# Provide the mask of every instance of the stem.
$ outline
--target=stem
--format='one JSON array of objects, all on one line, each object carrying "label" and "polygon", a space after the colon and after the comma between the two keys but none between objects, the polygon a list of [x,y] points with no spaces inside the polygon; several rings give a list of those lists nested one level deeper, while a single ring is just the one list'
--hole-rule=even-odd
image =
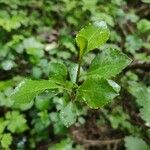
[{"label": "stem", "polygon": [[81,63],[82,62],[80,58],[79,57],[78,64],[78,68],[77,73],[76,82],[78,85],[80,73]]},{"label": "stem", "polygon": [[[76,84],[78,84],[80,75],[80,67],[81,69],[82,58],[80,56],[80,51],[78,54],[78,64],[77,73],[76,80]],[[72,89],[72,91],[70,95],[72,101],[75,101],[77,96],[76,93],[77,92],[76,89]]]}]

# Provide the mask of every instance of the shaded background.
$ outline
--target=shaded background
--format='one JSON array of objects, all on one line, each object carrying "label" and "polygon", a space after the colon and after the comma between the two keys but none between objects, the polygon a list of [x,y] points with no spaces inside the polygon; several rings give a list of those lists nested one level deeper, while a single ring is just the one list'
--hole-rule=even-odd
[{"label": "shaded background", "polygon": [[[92,0],[4,0],[0,0],[0,149],[28,150],[32,149],[41,150],[80,150],[84,149],[91,150],[150,150],[150,103],[150,4],[149,0]],[[90,62],[99,51],[111,47],[121,50],[134,60],[115,80],[122,86],[121,94],[115,99],[113,103],[100,110],[90,110],[87,106],[83,106],[77,121],[75,125],[68,129],[62,123],[59,117],[58,113],[62,106],[63,100],[61,96],[56,96],[52,94],[44,94],[37,96],[35,100],[23,111],[20,105],[20,109],[15,109],[9,96],[13,89],[23,78],[28,77],[35,79],[48,79],[50,72],[50,62],[63,62],[68,66],[77,60],[77,49],[75,43],[75,36],[79,30],[90,22],[96,21],[94,20],[105,20],[107,23],[111,32],[110,38],[106,44],[88,55],[84,58],[85,68],[89,66]]]}]

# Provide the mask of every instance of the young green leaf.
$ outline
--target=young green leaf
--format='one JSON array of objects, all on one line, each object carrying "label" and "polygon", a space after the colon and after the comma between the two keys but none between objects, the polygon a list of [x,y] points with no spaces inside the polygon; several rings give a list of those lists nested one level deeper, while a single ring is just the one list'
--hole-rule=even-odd
[{"label": "young green leaf", "polygon": [[67,106],[64,107],[60,112],[60,118],[63,124],[67,127],[69,127],[76,122],[77,115],[76,110],[76,109],[75,105],[71,102],[70,101],[67,105]]},{"label": "young green leaf", "polygon": [[113,84],[108,81],[104,79],[96,78],[88,78],[79,88],[79,94],[82,98],[88,105],[89,107],[94,108],[96,109],[101,107],[107,104],[108,103],[114,98],[118,95],[119,90],[119,86],[113,83]]},{"label": "young green leaf", "polygon": [[77,35],[76,40],[76,42],[79,48],[79,57],[81,58],[84,54],[86,51],[88,43],[88,40],[84,37],[80,35]]},{"label": "young green leaf", "polygon": [[80,49],[80,57],[81,57],[86,53],[91,50],[92,50],[101,46],[108,40],[109,36],[110,32],[109,34],[109,29],[107,27],[106,23],[103,21],[97,21],[92,24],[87,25],[85,28],[81,29],[79,33],[77,34],[76,38],[76,42],[78,46]]},{"label": "young green leaf", "polygon": [[120,73],[126,66],[130,64],[131,60],[124,54],[120,51],[115,49],[107,49],[107,50],[102,52],[102,53],[95,57],[91,64],[91,65],[88,71],[88,76],[98,76],[102,78],[106,78],[107,79],[116,75]]},{"label": "young green leaf", "polygon": [[19,108],[22,106],[25,106],[27,104],[31,103],[31,102],[35,97],[37,95],[48,89],[52,90],[53,89],[57,89],[58,87],[58,86],[54,81],[48,80],[38,80],[40,81],[34,80],[26,79],[24,80],[16,87],[14,91],[11,95],[11,99],[14,100],[14,107]]}]

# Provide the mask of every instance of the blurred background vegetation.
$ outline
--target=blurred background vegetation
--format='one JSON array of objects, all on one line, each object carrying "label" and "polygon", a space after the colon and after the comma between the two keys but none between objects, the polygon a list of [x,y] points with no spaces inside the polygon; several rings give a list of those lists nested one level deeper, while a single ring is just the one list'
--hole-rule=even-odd
[{"label": "blurred background vegetation", "polygon": [[[25,150],[84,150],[82,149],[91,150],[150,150],[150,0],[92,0],[52,0],[0,0],[0,149]],[[91,61],[98,51],[103,50],[109,47],[115,48],[121,50],[134,60],[117,78],[116,81],[121,84],[122,89],[120,95],[115,99],[113,103],[99,110],[90,110],[87,106],[83,106],[79,112],[78,121],[69,129],[64,126],[59,117],[58,113],[64,103],[61,95],[57,95],[44,93],[40,95],[29,105],[25,107],[20,104],[19,109],[16,109],[12,101],[9,97],[15,86],[24,78],[41,79],[39,78],[47,79],[50,75],[50,62],[62,62],[71,67],[76,60],[78,51],[74,39],[76,34],[82,27],[96,20],[104,20],[108,24],[111,34],[109,41],[102,47],[87,55],[84,59],[87,68]]]}]

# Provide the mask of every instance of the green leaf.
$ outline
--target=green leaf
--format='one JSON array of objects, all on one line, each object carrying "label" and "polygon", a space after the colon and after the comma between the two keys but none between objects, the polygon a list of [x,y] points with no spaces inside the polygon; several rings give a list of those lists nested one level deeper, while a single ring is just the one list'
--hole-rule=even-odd
[{"label": "green leaf", "polygon": [[[111,82],[104,79],[96,78],[88,78],[79,88],[79,94],[82,98],[87,104],[89,107],[97,109],[98,108],[102,107],[108,103],[114,98],[118,95],[119,90],[118,85],[110,83]],[[113,85],[113,88],[112,86]]]},{"label": "green leaf", "polygon": [[2,148],[7,149],[8,149],[12,142],[12,138],[11,134],[7,133],[8,134],[3,134],[0,142],[1,142]]},{"label": "green leaf", "polygon": [[50,63],[49,70],[50,68],[50,75],[49,76],[54,79],[58,81],[64,81],[66,79],[67,75],[67,69],[65,65],[61,63]]},{"label": "green leaf", "polygon": [[98,1],[99,0],[91,0],[93,1],[89,0],[82,0],[83,4],[83,9],[85,9],[86,11],[86,9],[92,12],[96,11],[95,10],[96,5]]},{"label": "green leaf", "polygon": [[149,110],[150,106],[150,87],[147,87],[141,83],[132,82],[130,86],[128,88],[129,91],[136,99],[137,104],[141,107],[140,110],[140,116],[141,116],[143,120],[145,120],[147,126],[150,126],[150,108]]},{"label": "green leaf", "polygon": [[148,32],[150,31],[150,21],[146,19],[142,19],[137,23],[137,27],[139,31],[143,33]]},{"label": "green leaf", "polygon": [[28,127],[26,123],[27,122],[24,116],[17,111],[13,111],[11,112],[7,112],[6,117],[6,118],[8,122],[7,129],[13,133],[21,133],[28,129]]},{"label": "green leaf", "polygon": [[19,15],[15,15],[10,18],[10,17],[5,18],[7,17],[5,17],[1,18],[0,16],[0,27],[4,28],[5,30],[9,32],[14,29],[18,29],[21,25],[22,24],[24,19],[18,14]]},{"label": "green leaf", "polygon": [[[115,23],[115,21],[113,17],[113,16],[110,15],[110,14],[102,12],[98,12],[100,13],[95,13],[97,14],[92,15],[92,20],[103,20],[109,25],[113,27],[114,27]],[[94,7],[94,9],[95,9],[95,8]]]},{"label": "green leaf", "polygon": [[148,3],[149,5],[150,1],[150,0],[140,0],[144,3]]},{"label": "green leaf", "polygon": [[79,56],[82,57],[86,51],[88,43],[87,39],[85,37],[77,35],[76,40],[77,44],[79,48],[80,52]]},{"label": "green leaf", "polygon": [[[32,101],[35,97],[36,96],[44,91],[50,89],[48,90],[57,89],[58,87],[58,86],[54,81],[48,80],[37,80],[39,81],[35,80],[26,79],[24,80],[16,87],[14,91],[11,95],[11,99],[15,100],[14,101],[14,107],[18,108],[22,108],[23,109],[22,107],[32,102]],[[24,109],[26,109],[25,107]]]},{"label": "green leaf", "polygon": [[148,3],[149,5],[150,1],[150,0],[140,0],[144,3]]},{"label": "green leaf", "polygon": [[5,89],[13,84],[13,80],[8,80],[4,81],[0,81],[0,91],[2,90],[6,90]]},{"label": "green leaf", "polygon": [[37,97],[36,95],[35,104],[35,105],[37,109],[42,111],[43,110],[48,110],[48,109],[50,106],[49,107],[50,103],[50,97],[49,97],[46,95],[38,95]]},{"label": "green leaf", "polygon": [[1,67],[5,70],[7,71],[12,69],[15,65],[15,63],[11,60],[5,60],[1,63]]},{"label": "green leaf", "polygon": [[129,136],[125,138],[125,144],[126,150],[150,150],[150,148],[143,139],[136,137]]},{"label": "green leaf", "polygon": [[120,106],[115,107],[114,109],[109,112],[111,113],[106,115],[108,116],[111,123],[111,125],[114,129],[123,128],[128,130],[131,131],[133,127],[132,126],[129,121],[128,121],[130,117],[124,112],[122,107]]},{"label": "green leaf", "polygon": [[36,67],[36,66],[32,68],[32,76],[37,79],[39,79],[42,75],[42,69],[40,67]]},{"label": "green leaf", "polygon": [[84,150],[78,145],[75,146],[77,147],[73,146],[73,141],[71,139],[67,138],[68,139],[64,139],[60,141],[60,142],[56,144],[51,147],[50,146],[48,150]]},{"label": "green leaf", "polygon": [[150,104],[150,89],[144,85],[145,84],[135,82],[131,82],[131,84],[128,88],[129,92],[136,98],[136,101],[138,105],[143,107],[144,106],[148,104],[149,102]]},{"label": "green leaf", "polygon": [[65,139],[56,144],[52,147],[51,147],[47,150],[71,150],[72,148],[72,141],[69,139]]},{"label": "green leaf", "polygon": [[0,134],[2,134],[7,124],[7,121],[2,119],[1,117],[0,120]]},{"label": "green leaf", "polygon": [[67,127],[69,127],[76,122],[77,115],[76,110],[75,104],[74,104],[71,102],[70,101],[67,105],[67,106],[64,107],[60,112],[60,118],[63,124]]},{"label": "green leaf", "polygon": [[127,35],[126,37],[126,41],[125,45],[126,51],[130,52],[131,54],[135,55],[136,51],[140,49],[142,46],[143,42],[141,38],[139,36],[135,35]]},{"label": "green leaf", "polygon": [[41,58],[44,54],[43,47],[44,49],[44,45],[38,41],[33,37],[32,37],[25,39],[23,42],[24,49],[25,49],[27,53],[27,54],[32,55],[36,57],[37,57]]},{"label": "green leaf", "polygon": [[[140,110],[140,115],[142,119],[146,122],[145,125],[149,127],[150,127],[150,101],[149,103],[144,105]],[[150,97],[150,94],[149,95]]]},{"label": "green leaf", "polygon": [[77,34],[76,38],[76,42],[78,46],[80,49],[80,57],[81,57],[86,53],[91,50],[92,50],[101,46],[108,40],[109,36],[110,32],[109,34],[109,29],[107,27],[106,23],[103,21],[97,21],[92,24],[87,25],[85,28],[81,29],[79,33]]},{"label": "green leaf", "polygon": [[91,65],[88,71],[88,76],[97,76],[99,77],[109,79],[107,78],[113,77],[121,72],[126,66],[130,64],[131,60],[124,54],[121,51],[113,49],[107,49],[107,50],[102,52],[102,53],[95,57],[91,64]]}]

